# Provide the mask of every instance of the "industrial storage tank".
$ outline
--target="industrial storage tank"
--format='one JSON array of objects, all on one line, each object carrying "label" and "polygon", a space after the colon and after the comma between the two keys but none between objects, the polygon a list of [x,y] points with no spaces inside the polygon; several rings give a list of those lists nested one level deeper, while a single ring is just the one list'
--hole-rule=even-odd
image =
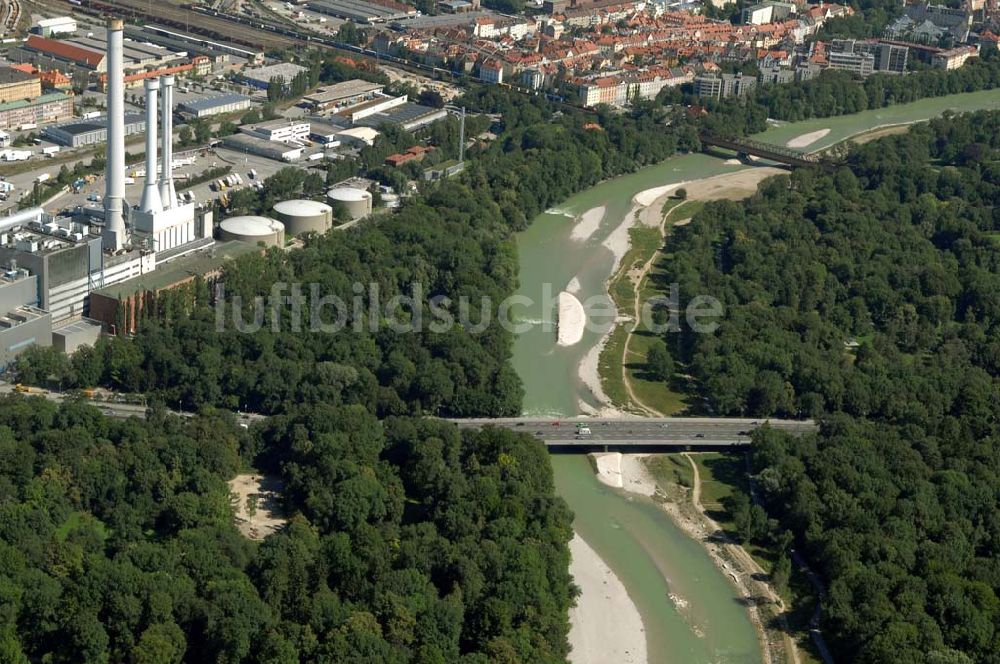
[{"label": "industrial storage tank", "polygon": [[261,242],[268,246],[282,246],[284,242],[285,228],[281,222],[267,217],[257,216],[234,216],[223,220],[219,227],[219,240],[236,240],[254,244]]},{"label": "industrial storage tank", "polygon": [[333,210],[331,206],[324,203],[310,200],[289,200],[276,203],[273,209],[276,217],[284,224],[287,235],[296,236],[308,232],[324,233],[333,226]]},{"label": "industrial storage tank", "polygon": [[327,196],[331,203],[339,203],[345,207],[352,220],[357,220],[372,213],[372,197],[371,193],[362,189],[351,187],[336,187],[328,191]]}]

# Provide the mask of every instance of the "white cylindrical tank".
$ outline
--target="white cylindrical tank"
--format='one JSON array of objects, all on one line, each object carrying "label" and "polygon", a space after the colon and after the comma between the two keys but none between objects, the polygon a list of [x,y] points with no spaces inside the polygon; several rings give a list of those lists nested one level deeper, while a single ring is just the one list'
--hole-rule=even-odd
[{"label": "white cylindrical tank", "polygon": [[307,232],[324,233],[332,227],[333,221],[333,211],[330,205],[310,200],[289,200],[276,203],[273,209],[276,217],[284,224],[287,235],[296,236]]},{"label": "white cylindrical tank", "polygon": [[223,220],[219,227],[219,240],[236,240],[254,244],[262,242],[267,246],[282,246],[284,242],[285,228],[281,222],[267,217],[257,216],[235,216]]},{"label": "white cylindrical tank", "polygon": [[327,196],[331,203],[335,203],[343,205],[346,209],[352,220],[356,220],[368,215],[372,212],[372,197],[371,193],[362,189],[350,187],[336,187],[328,191]]}]

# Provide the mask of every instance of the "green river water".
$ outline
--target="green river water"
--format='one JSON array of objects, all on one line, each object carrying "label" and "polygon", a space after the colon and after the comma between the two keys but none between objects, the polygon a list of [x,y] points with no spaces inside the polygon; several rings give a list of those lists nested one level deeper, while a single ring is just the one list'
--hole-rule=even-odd
[{"label": "green river water", "polygon": [[[684,535],[651,500],[624,495],[599,483],[583,455],[552,455],[558,492],[575,512],[574,528],[619,576],[644,620],[650,663],[760,662],[759,646],[749,619],[732,587],[698,544]],[[529,229],[519,235],[520,294],[535,302],[518,310],[520,320],[533,324],[515,339],[513,363],[525,387],[524,413],[554,417],[580,414],[582,403],[596,405],[594,397],[579,377],[579,364],[601,339],[600,330],[587,331],[578,345],[558,347],[553,327],[540,324],[542,320],[554,320],[554,297],[574,279],[578,282],[577,297],[582,301],[602,294],[616,258],[604,243],[633,208],[633,195],[651,188],[745,169],[705,155],[695,154],[673,158],[635,173],[600,184],[573,197],[561,205],[538,216]],[[829,128],[828,134],[807,148],[812,151],[879,126],[924,120],[950,110],[1000,109],[1000,91],[993,90],[932,99],[848,116],[776,125],[756,138],[780,144],[808,132]],[[570,238],[578,216],[602,205],[607,209],[598,228],[585,241]],[[542,305],[546,289],[551,293],[547,307]],[[684,600],[675,604],[671,594]]]}]

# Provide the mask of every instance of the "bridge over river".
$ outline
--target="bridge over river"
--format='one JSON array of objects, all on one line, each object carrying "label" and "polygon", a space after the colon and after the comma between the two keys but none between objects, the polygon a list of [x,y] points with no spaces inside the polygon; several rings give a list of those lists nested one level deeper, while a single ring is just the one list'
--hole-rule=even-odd
[{"label": "bridge over river", "polygon": [[[558,419],[522,418],[474,419],[450,419],[460,428],[479,428],[490,425],[530,434],[542,440],[552,452],[619,451],[655,451],[667,449],[714,449],[746,446],[750,444],[753,430],[766,424],[774,428],[800,435],[817,431],[817,426],[813,420],[682,417],[654,418],[580,418]],[[590,431],[581,433],[583,426]]]},{"label": "bridge over river", "polygon": [[703,132],[699,136],[702,146],[721,148],[734,151],[741,157],[748,156],[753,156],[794,167],[804,167],[817,166],[828,169],[834,167],[833,163],[814,154],[805,153],[797,150],[748,138],[728,138]]}]

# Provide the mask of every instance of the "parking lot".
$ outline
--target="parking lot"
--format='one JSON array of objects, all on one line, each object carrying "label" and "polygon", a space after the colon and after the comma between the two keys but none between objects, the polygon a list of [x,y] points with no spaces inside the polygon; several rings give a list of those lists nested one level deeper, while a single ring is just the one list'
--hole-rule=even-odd
[{"label": "parking lot", "polygon": [[[254,169],[261,180],[268,178],[282,168],[290,164],[223,148],[190,153],[182,151],[175,153],[175,157],[193,156],[195,160],[191,165],[181,167],[174,170],[175,184],[178,190],[182,190],[183,182],[187,176],[196,176],[210,169],[227,166],[231,166],[234,173],[239,173],[245,182],[249,181],[249,170]],[[67,193],[53,201],[45,210],[51,213],[74,210],[78,206],[103,208],[99,197],[103,197],[105,188],[105,179],[102,173],[93,183],[86,185],[77,193]],[[125,186],[125,198],[130,205],[137,205],[140,201],[145,182],[144,177],[135,177],[133,182]],[[193,191],[196,202],[204,202],[218,198],[220,193],[211,190],[212,180],[197,185],[184,191]],[[144,168],[144,162],[129,165]],[[300,162],[299,167],[309,162]]]}]

